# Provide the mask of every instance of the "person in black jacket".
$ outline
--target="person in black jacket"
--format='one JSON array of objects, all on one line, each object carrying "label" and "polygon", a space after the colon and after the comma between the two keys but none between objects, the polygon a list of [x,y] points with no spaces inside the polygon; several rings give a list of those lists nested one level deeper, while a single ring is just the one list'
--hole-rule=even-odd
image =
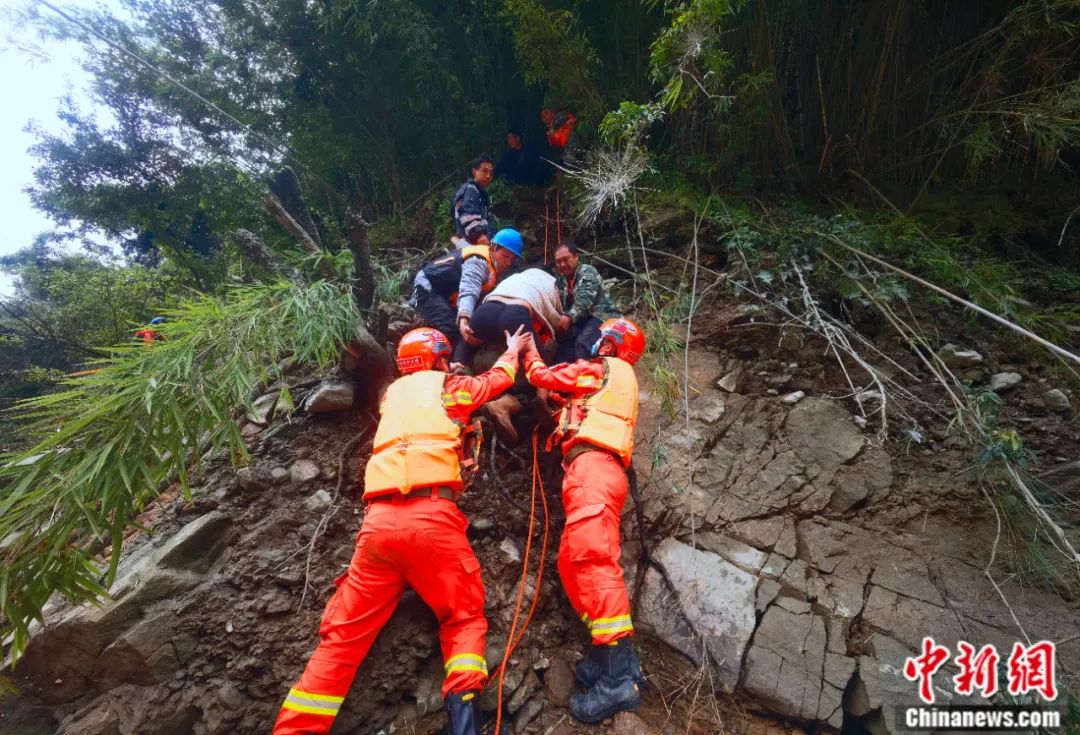
[{"label": "person in black jacket", "polygon": [[470,165],[472,177],[458,188],[453,197],[450,210],[454,233],[452,240],[458,248],[468,244],[488,244],[492,233],[488,217],[489,199],[486,189],[494,179],[494,161],[490,155],[482,154]]},{"label": "person in black jacket", "polygon": [[507,133],[507,150],[496,165],[494,171],[494,178],[502,176],[513,183],[522,186],[534,186],[540,184],[539,169],[539,155],[531,145],[525,141],[524,137],[520,132],[512,130]]}]

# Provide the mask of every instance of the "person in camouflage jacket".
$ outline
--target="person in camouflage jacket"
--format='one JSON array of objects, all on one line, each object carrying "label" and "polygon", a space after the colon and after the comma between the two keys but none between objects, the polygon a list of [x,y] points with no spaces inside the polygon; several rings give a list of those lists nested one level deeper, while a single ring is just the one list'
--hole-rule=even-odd
[{"label": "person in camouflage jacket", "polygon": [[600,325],[605,319],[621,316],[605,292],[599,272],[592,266],[581,262],[578,247],[572,243],[559,244],[554,253],[556,268],[559,274],[557,281],[561,301],[566,311],[559,325],[561,337],[557,354],[557,362],[572,362],[579,359],[590,359],[592,347],[600,337]]}]

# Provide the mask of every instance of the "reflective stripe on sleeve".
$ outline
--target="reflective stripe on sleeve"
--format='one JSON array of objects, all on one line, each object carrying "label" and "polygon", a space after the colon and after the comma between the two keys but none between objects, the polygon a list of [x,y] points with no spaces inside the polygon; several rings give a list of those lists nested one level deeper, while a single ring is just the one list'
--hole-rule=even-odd
[{"label": "reflective stripe on sleeve", "polygon": [[516,380],[516,369],[512,366],[505,362],[500,360],[494,364],[493,368],[499,368],[503,370],[512,380]]},{"label": "reflective stripe on sleeve", "polygon": [[447,675],[456,671],[477,671],[487,675],[488,672],[485,659],[481,655],[465,653],[453,656],[445,662],[445,670]]},{"label": "reflective stripe on sleeve", "polygon": [[630,615],[623,615],[614,617],[597,619],[588,623],[590,631],[594,636],[596,635],[616,633],[627,631],[633,631],[633,626]]},{"label": "reflective stripe on sleeve", "polygon": [[299,712],[335,718],[345,698],[340,696],[324,695],[307,692],[293,688],[289,692],[288,696],[283,704],[283,708]]}]

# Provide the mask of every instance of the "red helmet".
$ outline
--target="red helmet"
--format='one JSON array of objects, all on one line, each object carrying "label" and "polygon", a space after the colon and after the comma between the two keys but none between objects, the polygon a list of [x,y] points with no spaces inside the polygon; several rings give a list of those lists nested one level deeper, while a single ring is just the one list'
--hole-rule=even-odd
[{"label": "red helmet", "polygon": [[631,364],[635,364],[645,352],[646,340],[644,332],[635,322],[625,318],[613,318],[603,322],[600,328],[601,336],[592,349],[592,355],[597,356],[600,346],[606,341],[614,345],[618,357]]},{"label": "red helmet", "polygon": [[433,328],[421,327],[410,331],[403,336],[399,342],[397,354],[397,366],[402,375],[423,370],[438,369],[439,361],[443,359],[450,360],[452,352],[452,347],[446,336],[441,332]]}]

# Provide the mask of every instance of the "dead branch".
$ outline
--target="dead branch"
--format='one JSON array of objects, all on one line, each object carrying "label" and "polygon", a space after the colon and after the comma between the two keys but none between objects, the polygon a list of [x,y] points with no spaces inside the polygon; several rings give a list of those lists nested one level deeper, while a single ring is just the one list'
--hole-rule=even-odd
[{"label": "dead branch", "polygon": [[297,176],[291,167],[286,166],[275,175],[268,185],[272,195],[276,197],[290,217],[307,233],[318,249],[322,247],[321,239],[316,225],[303,196]]},{"label": "dead branch", "polygon": [[1066,358],[1080,365],[1080,356],[1072,353],[1020,326],[968,300],[962,298],[940,287],[883,260],[851,246],[845,243],[830,233],[816,232],[819,236],[826,237],[850,252],[873,262],[945,297],[983,315],[1004,326],[1032,340],[1062,357]]},{"label": "dead branch", "polygon": [[322,249],[313,239],[295,220],[288,212],[280,200],[273,194],[267,194],[262,201],[265,211],[281,224],[289,233],[295,237],[306,252],[314,254],[320,253]]},{"label": "dead branch", "polygon": [[373,271],[371,265],[370,250],[368,238],[368,229],[370,225],[361,215],[350,208],[346,212],[346,221],[349,237],[349,248],[353,257],[353,265],[352,290],[358,306],[362,309],[369,309],[374,301],[375,287]]},{"label": "dead branch", "polygon": [[353,382],[367,390],[368,403],[374,404],[381,392],[394,376],[395,366],[392,356],[357,318],[355,329],[355,335],[353,341],[345,347],[345,352],[342,356],[342,370],[352,378]]},{"label": "dead branch", "polygon": [[269,268],[275,271],[284,273],[291,280],[298,283],[302,280],[298,271],[284,262],[255,234],[245,229],[238,229],[230,234],[230,238],[245,260],[258,266]]}]

